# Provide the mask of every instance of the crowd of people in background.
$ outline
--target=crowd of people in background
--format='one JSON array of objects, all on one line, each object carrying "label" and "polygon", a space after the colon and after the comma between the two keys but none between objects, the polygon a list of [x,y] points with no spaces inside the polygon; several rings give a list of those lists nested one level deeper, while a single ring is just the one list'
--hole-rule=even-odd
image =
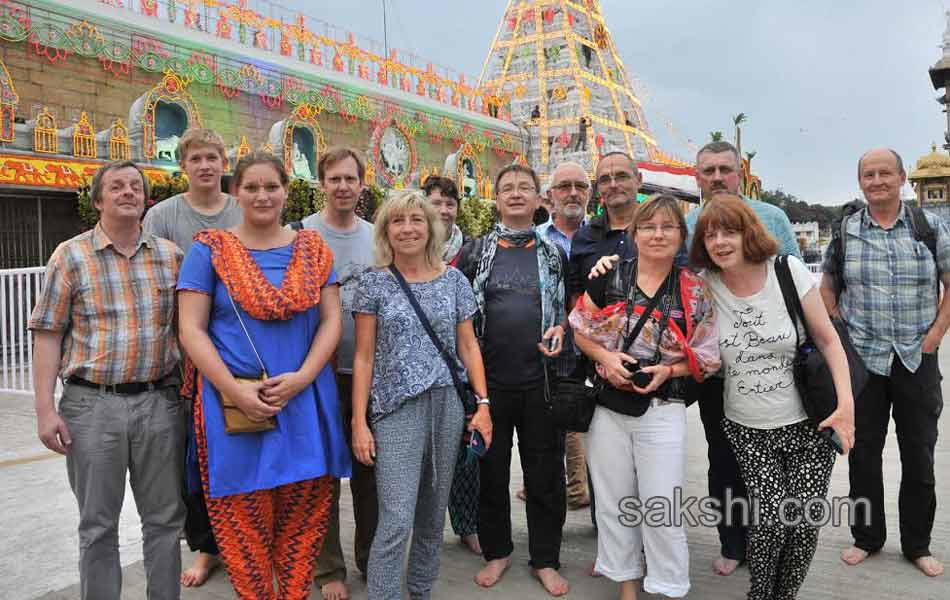
[{"label": "crowd of people in background", "polygon": [[[340,523],[340,481],[348,478],[353,505],[355,560],[373,599],[430,598],[437,580],[447,510],[455,535],[483,564],[472,567],[475,585],[500,586],[514,554],[510,476],[514,439],[519,445],[531,572],[552,597],[566,594],[571,586],[560,571],[565,511],[589,507],[598,545],[589,573],[616,582],[621,600],[636,599],[639,591],[679,599],[690,593],[689,549],[683,525],[626,522],[626,499],[672,498],[685,487],[688,407],[697,402],[708,448],[708,496],[736,512],[717,522],[721,554],[710,567],[723,577],[748,564],[751,600],[795,599],[818,546],[820,513],[790,524],[783,499],[825,499],[837,452],[848,454],[851,498],[858,501],[843,562],[855,566],[882,549],[886,538],[881,456],[892,415],[901,452],[900,537],[903,555],[929,577],[941,576],[944,567],[929,551],[936,507],[934,455],[942,399],[936,353],[950,320],[950,232],[947,223],[900,200],[904,166],[893,150],[871,150],[858,160],[858,180],[868,204],[846,218],[841,239],[826,252],[820,286],[802,262],[788,218],[779,208],[740,195],[741,162],[734,146],[714,141],[697,152],[695,170],[703,204],[685,214],[677,197],[660,193],[638,202],[642,179],[635,159],[619,151],[601,155],[591,179],[581,164],[557,164],[543,192],[537,173],[518,163],[503,167],[494,179],[497,224],[472,240],[455,224],[461,200],[454,180],[433,175],[416,190],[395,191],[379,206],[372,224],[355,214],[366,171],[360,152],[330,147],[316,165],[326,207],[300,221],[283,223],[289,183],[286,166],[269,152],[252,152],[234,164],[229,194],[221,191],[227,163],[223,141],[214,131],[193,128],[181,138],[177,152],[190,189],[145,211],[149,180],[132,161],[108,163],[93,178],[90,196],[100,218],[96,227],[60,245],[50,258],[43,290],[31,317],[38,433],[45,446],[64,455],[78,506],[81,598],[115,600],[122,594],[117,526],[128,476],[141,518],[148,598],[178,599],[183,586],[200,586],[221,563],[239,599],[305,599],[315,585],[328,600],[349,598]],[[808,417],[792,371],[799,344],[808,337],[828,363],[838,407],[819,423]],[[550,413],[553,384],[570,381],[597,391],[587,433],[561,430]],[[833,319],[841,320],[871,376],[863,390],[853,394],[847,357]],[[786,269],[805,317],[800,324],[784,307],[781,269]],[[761,520],[746,520],[736,499],[759,502]],[[180,535],[198,555],[182,570]],[[604,212],[592,217],[587,210],[595,192]],[[62,399],[53,402],[57,378],[64,382]],[[550,218],[537,219],[544,202]]]}]

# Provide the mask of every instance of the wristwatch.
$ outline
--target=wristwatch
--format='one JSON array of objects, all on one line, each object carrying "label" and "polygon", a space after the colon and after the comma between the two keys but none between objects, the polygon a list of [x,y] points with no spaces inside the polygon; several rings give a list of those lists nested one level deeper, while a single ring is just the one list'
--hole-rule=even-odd
[{"label": "wristwatch", "polygon": [[490,407],[490,401],[488,397],[481,398],[476,396],[477,399],[476,404],[479,405],[489,405]]}]

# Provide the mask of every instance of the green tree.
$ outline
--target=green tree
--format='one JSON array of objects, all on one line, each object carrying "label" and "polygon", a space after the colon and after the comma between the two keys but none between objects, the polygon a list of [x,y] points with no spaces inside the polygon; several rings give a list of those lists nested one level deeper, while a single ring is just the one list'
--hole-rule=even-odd
[{"label": "green tree", "polygon": [[710,132],[710,140],[713,142],[718,142],[723,140],[723,133],[720,131],[714,131]]}]

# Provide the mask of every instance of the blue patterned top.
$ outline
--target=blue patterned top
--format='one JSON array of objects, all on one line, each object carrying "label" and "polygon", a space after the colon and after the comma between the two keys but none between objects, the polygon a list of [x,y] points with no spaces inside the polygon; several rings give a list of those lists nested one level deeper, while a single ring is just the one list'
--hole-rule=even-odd
[{"label": "blue patterned top", "polygon": [[[895,353],[910,372],[915,372],[921,363],[923,339],[935,320],[938,308],[937,278],[950,272],[950,230],[945,220],[925,210],[926,218],[936,234],[938,256],[934,258],[924,242],[915,240],[908,210],[905,204],[891,229],[884,229],[875,222],[866,208],[851,216],[846,223],[844,278],[846,286],[839,300],[839,308],[855,347],[871,372],[889,377]],[[836,277],[839,263],[835,244],[828,244],[822,270],[826,276]]]},{"label": "blue patterned top", "polygon": [[[431,341],[396,279],[387,269],[370,271],[363,276],[353,301],[353,312],[376,315],[377,321],[376,346],[370,400],[370,422],[374,423],[395,410],[405,401],[432,388],[453,385],[452,377],[443,359]],[[457,357],[456,346],[456,330],[459,323],[471,319],[476,311],[474,294],[471,285],[462,273],[453,267],[447,267],[443,273],[431,281],[409,284],[432,327],[447,350]]]}]

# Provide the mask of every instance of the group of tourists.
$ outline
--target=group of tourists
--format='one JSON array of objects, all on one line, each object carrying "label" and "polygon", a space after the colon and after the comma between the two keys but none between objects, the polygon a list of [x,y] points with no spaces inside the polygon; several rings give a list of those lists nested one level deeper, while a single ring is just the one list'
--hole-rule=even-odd
[{"label": "group of tourists", "polygon": [[[446,510],[460,542],[484,562],[473,578],[483,588],[500,584],[513,554],[510,477],[514,439],[519,445],[531,572],[552,597],[569,592],[559,559],[567,510],[590,506],[598,550],[589,574],[617,582],[622,600],[646,593],[682,599],[690,590],[688,543],[683,523],[651,524],[632,518],[630,499],[677,498],[685,487],[688,406],[697,402],[708,446],[710,495],[729,515],[717,523],[722,555],[711,566],[723,577],[748,563],[751,600],[795,599],[817,547],[821,510],[807,500],[826,497],[837,450],[849,454],[851,498],[867,500],[853,516],[854,545],[841,558],[854,566],[880,550],[885,543],[882,452],[892,412],[901,451],[900,525],[903,555],[932,577],[944,569],[928,548],[935,514],[934,451],[942,402],[936,349],[950,324],[950,305],[937,282],[950,286],[950,228],[939,219],[900,202],[904,165],[892,150],[873,150],[860,158],[857,175],[868,204],[845,220],[840,243],[828,248],[820,287],[800,259],[789,221],[779,208],[740,195],[741,165],[736,148],[725,142],[708,143],[697,155],[696,176],[705,203],[684,215],[678,198],[661,193],[637,203],[641,177],[635,160],[619,151],[601,156],[592,182],[580,164],[558,164],[547,183],[550,220],[534,225],[543,192],[536,172],[515,162],[494,177],[498,222],[486,235],[470,240],[456,224],[460,199],[454,180],[431,176],[420,190],[395,190],[380,206],[371,224],[355,214],[366,171],[360,153],[344,147],[329,148],[316,165],[326,207],[298,222],[282,223],[289,182],[286,166],[272,154],[254,151],[234,164],[230,195],[220,190],[226,163],[224,143],[213,130],[189,129],[177,152],[190,189],[145,211],[149,180],[132,161],[107,163],[94,175],[90,195],[100,218],[94,228],[60,245],[49,260],[44,287],[31,318],[39,438],[67,458],[68,480],[78,502],[81,594],[85,600],[121,597],[118,526],[127,475],[141,516],[148,598],[178,599],[181,586],[198,586],[222,563],[240,599],[303,599],[315,585],[328,600],[349,597],[340,536],[340,480],[348,478],[353,502],[355,561],[373,599],[429,598],[438,575]],[[827,362],[839,403],[820,424],[809,418],[792,375],[798,342],[809,338]],[[587,433],[563,431],[550,410],[555,388],[568,381],[597,392]],[[871,376],[860,395],[852,394],[848,360],[832,318],[841,319]],[[805,320],[798,324],[785,308],[783,282],[792,284]],[[197,557],[183,572],[179,545],[182,532]],[[595,189],[604,213],[588,220],[587,208]],[[742,499],[758,502],[756,519],[743,518]],[[57,377],[65,383],[58,408],[53,400]]]}]

